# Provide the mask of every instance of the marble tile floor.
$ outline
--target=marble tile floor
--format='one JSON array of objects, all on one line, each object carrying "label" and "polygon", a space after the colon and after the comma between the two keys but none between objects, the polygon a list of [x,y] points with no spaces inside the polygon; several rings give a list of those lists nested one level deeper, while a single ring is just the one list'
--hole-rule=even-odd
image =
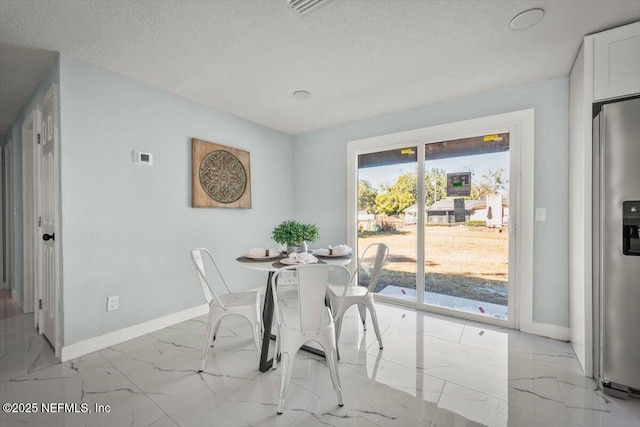
[{"label": "marble tile floor", "polygon": [[22,314],[22,311],[16,302],[12,299],[10,290],[0,290],[0,320],[8,319],[8,318],[20,315]]},{"label": "marble tile floor", "polygon": [[[580,374],[580,367],[569,344],[515,331],[379,303],[378,314],[385,349],[379,351],[371,323],[364,333],[354,307],[347,312],[340,343],[341,360],[339,366],[345,405],[339,408],[325,361],[304,351],[297,354],[283,416],[276,415],[277,396],[281,370],[260,373],[248,323],[239,318],[227,318],[203,373],[197,372],[206,319],[197,318],[64,363],[57,362],[49,345],[31,329],[29,314],[0,321],[0,402],[35,403],[39,413],[0,413],[0,426],[156,426],[417,426],[448,427],[495,426],[640,427],[640,401],[610,398],[597,391],[594,381]],[[42,413],[42,403],[76,403],[78,413]]]}]

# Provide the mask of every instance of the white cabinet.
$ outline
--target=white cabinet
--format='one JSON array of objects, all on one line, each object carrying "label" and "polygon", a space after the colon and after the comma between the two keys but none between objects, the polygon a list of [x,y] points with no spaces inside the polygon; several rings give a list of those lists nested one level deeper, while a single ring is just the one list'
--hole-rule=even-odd
[{"label": "white cabinet", "polygon": [[628,25],[594,35],[594,102],[631,95],[640,93],[640,22]]}]

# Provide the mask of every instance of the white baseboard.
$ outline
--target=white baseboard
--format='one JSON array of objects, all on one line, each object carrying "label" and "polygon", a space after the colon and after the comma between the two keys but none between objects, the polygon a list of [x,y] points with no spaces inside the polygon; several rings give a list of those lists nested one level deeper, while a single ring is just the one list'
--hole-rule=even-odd
[{"label": "white baseboard", "polygon": [[550,324],[536,322],[534,321],[530,326],[529,330],[522,330],[526,332],[567,342],[570,341],[570,330],[568,327]]},{"label": "white baseboard", "polygon": [[24,309],[20,301],[20,295],[12,289],[11,292],[11,296],[13,300],[19,307],[22,311],[24,314]]},{"label": "white baseboard", "polygon": [[179,323],[208,313],[209,309],[208,304],[203,304],[198,306],[168,315],[146,322],[128,327],[102,335],[71,344],[62,348],[60,360],[64,362],[123,342]]}]

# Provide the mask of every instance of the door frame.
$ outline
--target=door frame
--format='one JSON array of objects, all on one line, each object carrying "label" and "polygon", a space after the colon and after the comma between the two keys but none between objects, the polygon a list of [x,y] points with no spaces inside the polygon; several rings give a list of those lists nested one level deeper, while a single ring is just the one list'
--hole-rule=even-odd
[{"label": "door frame", "polygon": [[[59,187],[60,183],[59,168],[60,145],[59,136],[59,109],[57,84],[53,83],[37,104],[36,111],[36,120],[39,135],[42,131],[42,108],[49,98],[53,97],[54,110],[53,129],[54,159],[54,179],[53,210],[56,216],[55,225],[56,232],[55,247],[55,256],[54,260],[56,272],[54,276],[55,305],[54,310],[55,314],[54,337],[52,344],[54,348],[56,358],[60,359],[62,346],[61,326],[62,318],[60,307],[62,307],[60,286],[62,269],[60,252],[61,246],[61,222],[59,204]],[[35,296],[34,301],[42,300],[43,290],[42,252],[40,234],[40,229],[36,224],[34,240],[36,252]],[[40,160],[42,145],[38,143],[35,147],[34,154],[35,169],[34,184],[35,211],[37,217],[42,215],[40,179]],[[37,317],[38,325],[43,323],[43,311],[36,307],[34,321]],[[40,334],[44,332],[39,328]]]},{"label": "door frame", "polygon": [[[513,290],[509,292],[509,321],[503,321],[473,314],[455,311],[455,315],[461,318],[520,329],[527,332],[533,332],[533,247],[534,224],[534,108],[507,113],[444,124],[347,142],[347,243],[353,247],[357,247],[357,156],[361,154],[407,146],[418,146],[418,159],[424,160],[424,147],[425,143],[456,139],[498,132],[510,132],[510,196],[509,233],[515,247],[510,252],[510,257],[514,255],[514,262],[510,262],[510,282],[514,283]],[[453,315],[452,310],[442,309],[422,303],[389,299],[376,295],[376,299],[387,301],[416,308],[422,310]],[[424,203],[424,167],[418,167],[418,203]],[[418,226],[418,259],[424,259],[424,231]],[[424,213],[418,208],[418,224],[423,224]],[[425,268],[418,263],[418,277],[423,277]],[[418,280],[419,285],[424,291],[424,280]],[[415,293],[420,296],[418,288]]]},{"label": "door frame", "polygon": [[3,248],[5,244],[4,219],[5,215],[4,212],[5,208],[4,191],[5,193],[4,184],[4,157],[5,153],[4,146],[0,146],[0,290],[6,290],[6,284],[4,278],[5,275],[4,270],[4,253]]},{"label": "door frame", "polygon": [[15,243],[13,234],[14,226],[14,211],[13,172],[14,168],[13,161],[13,140],[9,139],[4,148],[4,170],[5,200],[5,211],[6,217],[4,218],[6,235],[5,236],[5,273],[7,290],[10,290],[11,297],[21,308],[21,304],[17,301],[14,289],[14,271],[13,264]]},{"label": "door frame", "polygon": [[37,224],[35,220],[35,185],[34,181],[35,171],[35,161],[34,148],[37,143],[38,124],[37,123],[37,113],[34,108],[29,114],[22,124],[22,176],[23,216],[23,309],[24,313],[31,313],[37,305],[35,291],[36,261],[35,254],[36,244],[35,239],[37,231]]}]

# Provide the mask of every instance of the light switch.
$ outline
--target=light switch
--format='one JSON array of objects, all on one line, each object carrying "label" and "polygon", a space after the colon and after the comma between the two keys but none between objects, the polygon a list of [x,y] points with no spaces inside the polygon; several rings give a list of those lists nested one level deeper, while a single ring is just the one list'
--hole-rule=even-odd
[{"label": "light switch", "polygon": [[546,208],[536,208],[535,211],[535,220],[539,222],[543,222],[546,221]]}]

